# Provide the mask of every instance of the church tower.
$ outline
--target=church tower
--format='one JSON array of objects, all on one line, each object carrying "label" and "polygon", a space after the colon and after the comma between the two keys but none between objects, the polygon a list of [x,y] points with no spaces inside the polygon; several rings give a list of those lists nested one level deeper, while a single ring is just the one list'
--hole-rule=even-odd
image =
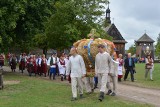
[{"label": "church tower", "polygon": [[109,0],[108,3],[108,8],[106,10],[106,22],[109,24],[111,24],[110,16],[110,12],[111,12],[109,8]]},{"label": "church tower", "polygon": [[125,45],[127,42],[123,37],[114,23],[111,23],[110,14],[111,10],[110,12],[109,3],[108,1],[108,8],[106,10],[106,23],[104,23],[108,26],[106,27],[105,28],[105,32],[114,39],[111,41],[115,44],[117,56],[119,54],[122,54],[124,57],[125,53]]}]

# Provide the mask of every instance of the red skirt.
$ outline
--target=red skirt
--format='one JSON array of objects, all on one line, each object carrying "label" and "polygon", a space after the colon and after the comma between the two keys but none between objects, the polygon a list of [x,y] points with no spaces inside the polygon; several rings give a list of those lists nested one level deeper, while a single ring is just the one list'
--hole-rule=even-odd
[{"label": "red skirt", "polygon": [[42,64],[42,68],[40,69],[42,69],[42,73],[47,73],[47,64]]},{"label": "red skirt", "polygon": [[21,62],[19,65],[19,69],[21,70],[25,70],[25,62]]},{"label": "red skirt", "polygon": [[33,69],[33,67],[34,69],[33,64],[29,64],[28,62],[27,66],[27,70],[29,73],[33,73],[34,72]]},{"label": "red skirt", "polygon": [[118,78],[122,78],[124,76],[122,75],[118,75]]},{"label": "red skirt", "polygon": [[34,73],[38,72],[37,71],[37,66],[38,65],[34,64],[33,69]]},{"label": "red skirt", "polygon": [[41,73],[42,69],[42,67],[38,65],[37,68],[37,73]]},{"label": "red skirt", "polygon": [[16,69],[16,62],[12,62],[10,63],[11,69]]}]

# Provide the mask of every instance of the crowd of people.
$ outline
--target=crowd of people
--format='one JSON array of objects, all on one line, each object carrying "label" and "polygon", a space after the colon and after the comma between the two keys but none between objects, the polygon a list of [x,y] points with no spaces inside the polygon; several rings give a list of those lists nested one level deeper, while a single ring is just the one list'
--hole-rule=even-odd
[{"label": "crowd of people", "polygon": [[[131,53],[128,53],[127,57],[124,60],[122,54],[117,55],[114,51],[111,55],[104,50],[105,46],[101,44],[99,46],[98,44],[98,49],[99,53],[96,55],[95,60],[95,75],[92,77],[87,77],[86,74],[86,69],[83,57],[79,55],[76,48],[72,47],[70,51],[70,56],[62,52],[59,58],[57,57],[57,53],[53,53],[48,59],[44,54],[42,55],[27,55],[24,53],[21,54],[19,58],[17,58],[14,54],[10,54],[8,58],[8,62],[11,68],[12,72],[16,72],[16,67],[18,62],[19,66],[19,69],[23,74],[25,69],[27,69],[29,76],[35,75],[44,76],[48,76],[50,80],[51,79],[55,80],[57,75],[60,76],[61,81],[63,81],[67,79],[71,84],[72,93],[72,97],[71,101],[73,101],[77,100],[78,93],[79,91],[80,97],[80,98],[84,98],[83,93],[83,89],[85,85],[86,91],[89,94],[93,93],[95,88],[99,87],[99,98],[98,96],[99,101],[103,101],[106,90],[107,91],[106,95],[116,96],[117,92],[117,83],[122,81],[122,77],[126,82],[129,72],[131,76],[131,81],[133,82],[135,81],[134,74],[136,73],[134,60],[131,56]],[[145,76],[145,80],[147,77],[149,71],[150,73],[150,79],[153,80],[152,76],[152,72],[154,67],[153,60],[150,56],[148,54],[145,60],[146,64],[145,69],[146,69]],[[0,56],[0,65],[1,67],[4,65],[4,61],[5,57],[2,53]],[[123,71],[125,71],[124,78],[123,77]]]},{"label": "crowd of people", "polygon": [[[63,81],[65,77],[66,70],[65,70],[67,62],[68,62],[68,55],[64,53],[63,52],[59,58],[57,57],[57,53],[54,52],[49,58],[45,58],[47,57],[43,54],[41,55],[37,54],[37,55],[32,54],[26,55],[27,54],[23,53],[18,57],[14,54],[10,54],[6,57],[8,65],[11,67],[12,72],[16,72],[16,68],[18,64],[19,70],[22,73],[24,73],[25,68],[28,72],[29,76],[36,75],[42,76],[42,75],[46,77],[47,76],[49,76],[50,79],[55,79],[56,75],[60,75],[61,77],[61,81]],[[1,54],[0,57],[0,66],[2,67],[4,64],[5,60],[5,56]]]}]

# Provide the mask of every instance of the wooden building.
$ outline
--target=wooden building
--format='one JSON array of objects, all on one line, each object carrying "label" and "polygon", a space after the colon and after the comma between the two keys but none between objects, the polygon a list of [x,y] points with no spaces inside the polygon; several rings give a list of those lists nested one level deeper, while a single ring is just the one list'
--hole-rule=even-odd
[{"label": "wooden building", "polygon": [[140,37],[136,42],[135,40],[136,48],[136,56],[141,58],[145,58],[147,54],[150,54],[154,60],[154,51],[155,51],[153,43],[156,42],[151,38],[145,33],[145,34],[141,36],[143,37]]},{"label": "wooden building", "polygon": [[111,12],[109,8],[109,4],[108,7],[106,11],[106,22],[108,25],[105,29],[106,33],[113,38],[113,43],[115,44],[116,48],[117,55],[118,54],[122,54],[124,57],[125,53],[125,45],[127,42],[123,37],[113,22],[111,25],[110,15],[110,11]]}]

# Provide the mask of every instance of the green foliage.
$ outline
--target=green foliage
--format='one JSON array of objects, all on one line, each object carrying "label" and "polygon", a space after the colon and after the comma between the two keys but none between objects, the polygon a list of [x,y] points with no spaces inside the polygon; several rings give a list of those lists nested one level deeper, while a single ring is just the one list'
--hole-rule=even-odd
[{"label": "green foliage", "polygon": [[104,9],[104,5],[101,5],[107,1],[105,0],[78,0],[60,0],[55,3],[55,7],[56,11],[55,13],[50,19],[47,25],[46,26],[46,34],[48,38],[49,44],[49,46],[55,49],[60,49],[65,48],[70,46],[76,41],[79,39],[87,38],[87,34],[89,33],[92,28],[95,28],[100,35],[102,35],[102,19],[101,17],[104,12],[103,9]]},{"label": "green foliage", "polygon": [[136,48],[133,44],[130,48],[129,46],[129,51],[128,49],[127,53],[131,53],[133,56],[136,52]]},{"label": "green foliage", "polygon": [[160,58],[160,33],[157,39],[157,43],[155,47],[156,49],[155,53],[158,58]]},{"label": "green foliage", "polygon": [[46,54],[48,47],[47,36],[44,34],[43,33],[35,35],[34,39],[33,37],[33,42],[35,47],[39,47],[39,48],[43,49],[43,53]]},{"label": "green foliage", "polygon": [[34,46],[44,49],[51,48],[57,49],[61,49],[70,47],[73,43],[79,39],[87,38],[87,35],[93,27],[99,34],[101,38],[105,38],[111,40],[111,36],[110,38],[103,29],[103,23],[104,21],[101,16],[103,15],[104,11],[104,3],[106,3],[106,0],[1,0],[0,5],[0,37],[1,35],[0,47],[2,50],[7,52],[10,48],[18,48],[22,51],[28,52]]},{"label": "green foliage", "polygon": [[39,33],[43,33],[45,30],[44,24],[48,19],[54,12],[54,8],[53,5],[54,1],[50,0],[1,0],[0,7],[0,34],[2,38],[2,43],[1,47],[7,48],[10,46],[14,47],[15,46],[19,48],[23,51],[29,51],[30,47],[32,47],[33,43],[32,39],[34,36],[35,35]]}]

